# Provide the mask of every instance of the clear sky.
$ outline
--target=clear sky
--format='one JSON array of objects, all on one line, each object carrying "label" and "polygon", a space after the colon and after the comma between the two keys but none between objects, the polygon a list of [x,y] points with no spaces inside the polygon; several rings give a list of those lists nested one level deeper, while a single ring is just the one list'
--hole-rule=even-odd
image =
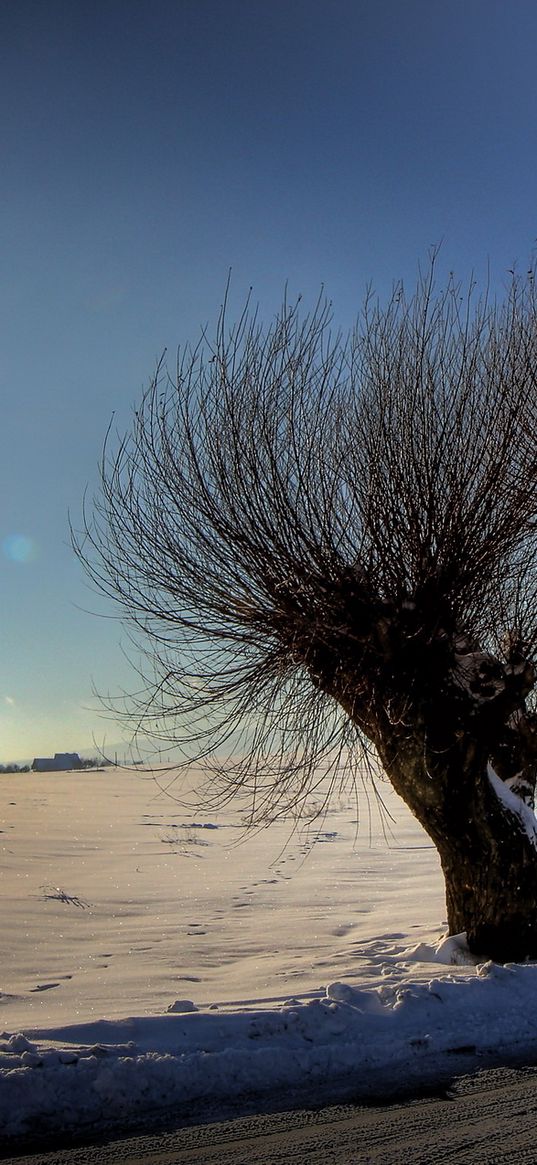
[{"label": "clear sky", "polygon": [[164,346],[171,351],[216,317],[229,267],[238,304],[251,285],[264,313],[277,309],[286,279],[292,291],[313,299],[323,283],[343,326],[352,322],[369,281],[384,295],[399,276],[411,284],[431,245],[442,241],[442,263],[464,277],[473,269],[500,287],[514,261],[526,265],[537,238],[537,6],[534,0],[210,0],[3,0],[0,5],[1,299],[0,720],[0,761],[91,746],[93,737],[117,741],[122,733],[99,717],[91,689],[115,692],[136,683],[122,652],[122,631],[118,622],[85,612],[110,610],[90,592],[69,546],[67,510],[77,519],[84,490],[96,487],[99,450],[112,413],[123,430]]}]

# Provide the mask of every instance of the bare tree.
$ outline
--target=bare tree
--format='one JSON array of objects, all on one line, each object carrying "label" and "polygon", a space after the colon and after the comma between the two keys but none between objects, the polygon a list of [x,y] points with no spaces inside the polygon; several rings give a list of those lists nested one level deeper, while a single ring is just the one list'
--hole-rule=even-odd
[{"label": "bare tree", "polygon": [[330,307],[320,300],[310,315],[288,302],[267,328],[247,306],[237,325],[229,329],[223,308],[214,338],[182,353],[173,379],[162,362],[135,417],[132,433],[102,459],[102,489],[76,545],[93,580],[120,604],[127,622],[146,645],[148,669],[143,695],[129,706],[145,731],[180,746],[219,775],[218,796],[249,789],[255,819],[273,817],[299,805],[319,779],[335,778],[342,765],[356,766],[365,747],[378,757],[385,773],[437,846],[445,878],[450,932],[466,931],[472,951],[501,960],[537,957],[537,823],[532,808],[537,772],[537,717],[532,710],[537,642],[537,315],[533,276],[514,278],[501,304],[450,281],[437,292],[433,262],[411,298],[398,286],[385,308],[370,295],[352,335],[333,334]]}]

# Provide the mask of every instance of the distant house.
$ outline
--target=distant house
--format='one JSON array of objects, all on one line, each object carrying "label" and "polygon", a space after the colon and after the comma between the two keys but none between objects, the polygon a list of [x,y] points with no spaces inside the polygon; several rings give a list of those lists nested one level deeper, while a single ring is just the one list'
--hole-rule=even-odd
[{"label": "distant house", "polygon": [[31,767],[33,771],[41,772],[64,771],[82,768],[82,763],[78,753],[55,753],[54,757],[38,757],[34,759]]}]

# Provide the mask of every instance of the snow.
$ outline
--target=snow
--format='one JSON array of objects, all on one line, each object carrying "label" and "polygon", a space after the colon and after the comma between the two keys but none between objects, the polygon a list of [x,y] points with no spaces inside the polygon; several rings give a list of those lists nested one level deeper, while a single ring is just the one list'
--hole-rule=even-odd
[{"label": "snow", "polygon": [[382,790],[393,821],[382,822],[374,803],[358,822],[353,795],[339,797],[327,819],[313,818],[301,827],[291,818],[243,840],[244,810],[236,805],[211,816],[181,805],[161,789],[168,777],[110,768],[100,773],[3,776],[0,785],[4,936],[0,1006],[0,1133],[5,1137],[87,1130],[169,1109],[186,1122],[194,1113],[250,1098],[306,1096],[310,1104],[330,1090],[365,1096],[384,1084],[434,1077],[469,1056],[532,1054],[537,1044],[537,966],[476,965],[461,936],[445,937],[443,890],[437,855],[417,823],[390,790]]},{"label": "snow", "polygon": [[471,696],[473,700],[479,703],[492,699],[505,688],[505,677],[495,658],[489,654],[476,650],[471,650],[469,642],[463,637],[458,637],[454,645],[459,649],[456,653],[456,665],[452,673],[456,683]]},{"label": "snow", "polygon": [[502,803],[516,818],[522,832],[526,834],[533,846],[537,849],[537,818],[533,810],[504,782],[498,776],[489,762],[487,769],[488,778],[497,796]]}]

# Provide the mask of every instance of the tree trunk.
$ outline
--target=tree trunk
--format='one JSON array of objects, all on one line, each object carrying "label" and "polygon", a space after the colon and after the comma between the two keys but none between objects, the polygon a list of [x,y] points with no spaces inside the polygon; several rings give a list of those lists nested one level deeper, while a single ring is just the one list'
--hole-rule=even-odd
[{"label": "tree trunk", "polygon": [[506,820],[503,841],[498,835],[492,848],[488,843],[491,839],[486,837],[479,853],[461,855],[457,848],[446,841],[441,854],[441,862],[445,880],[449,934],[466,932],[469,948],[475,955],[498,962],[517,962],[537,958],[537,853],[529,841],[521,836],[515,838]]},{"label": "tree trunk", "polygon": [[[537,959],[537,820],[532,808],[537,778],[537,716],[526,709],[526,696],[536,683],[535,668],[513,649],[506,663],[485,652],[464,635],[438,635],[435,641],[397,633],[394,621],[378,619],[370,639],[372,657],[361,656],[362,673],[357,674],[349,667],[330,667],[330,656],[317,652],[312,680],[335,697],[361,733],[373,742],[391,784],[423,826],[439,853],[446,886],[447,917],[450,935],[465,932],[472,953],[501,962]],[[376,676],[368,691],[366,675]]]},{"label": "tree trunk", "polygon": [[386,748],[381,744],[379,751],[391,783],[418,819],[438,849],[445,881],[449,934],[465,932],[470,950],[478,956],[500,962],[537,959],[537,821],[531,809],[493,773],[483,752],[447,761],[436,756],[429,766],[422,743],[414,741],[411,748],[407,737],[404,746]]}]

